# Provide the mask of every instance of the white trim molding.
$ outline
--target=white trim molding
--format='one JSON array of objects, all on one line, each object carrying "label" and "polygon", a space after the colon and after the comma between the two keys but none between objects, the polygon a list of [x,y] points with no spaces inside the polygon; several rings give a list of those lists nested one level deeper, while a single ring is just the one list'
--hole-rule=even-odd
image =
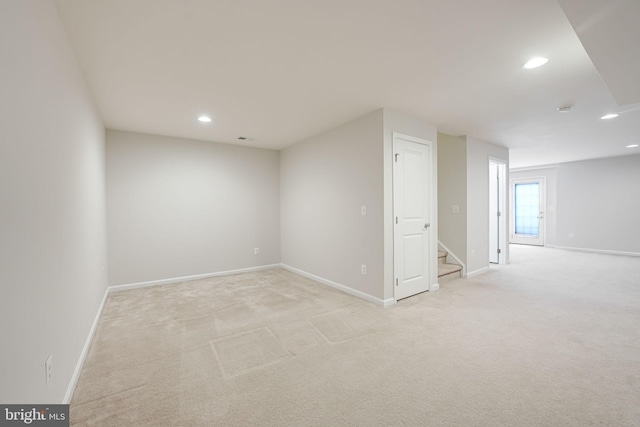
[{"label": "white trim molding", "polygon": [[128,290],[145,287],[176,283],[213,277],[230,275],[257,271],[268,270],[279,267],[281,264],[273,264],[271,265],[267,265],[233,270],[211,273],[209,273],[194,275],[149,281],[134,283],[109,286],[110,292]]},{"label": "white trim molding", "polygon": [[472,272],[467,273],[465,277],[470,278],[487,272],[491,269],[487,266],[476,270]]},{"label": "white trim molding", "polygon": [[107,287],[91,327],[83,348],[77,362],[62,403],[65,404],[70,404],[72,398],[75,390],[87,356],[100,320],[109,292],[109,288]]},{"label": "white trim molding", "polygon": [[584,252],[604,254],[615,255],[627,256],[640,257],[640,252],[634,252],[620,251],[599,249],[572,247],[553,245],[545,245],[545,247],[559,249],[575,251]]},{"label": "white trim molding", "polygon": [[383,300],[365,293],[352,288],[307,272],[285,264],[281,264],[280,266],[285,269],[292,272],[311,279],[353,296],[357,297],[384,307],[390,306],[396,303],[395,299],[391,298]]}]

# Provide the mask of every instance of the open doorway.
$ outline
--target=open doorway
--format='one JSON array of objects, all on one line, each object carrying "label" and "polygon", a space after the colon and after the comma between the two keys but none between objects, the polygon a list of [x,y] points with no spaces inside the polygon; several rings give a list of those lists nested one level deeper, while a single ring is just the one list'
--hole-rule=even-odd
[{"label": "open doorway", "polygon": [[506,228],[506,188],[506,163],[500,159],[489,158],[489,259],[490,263],[499,264],[506,264],[506,247],[508,243]]}]

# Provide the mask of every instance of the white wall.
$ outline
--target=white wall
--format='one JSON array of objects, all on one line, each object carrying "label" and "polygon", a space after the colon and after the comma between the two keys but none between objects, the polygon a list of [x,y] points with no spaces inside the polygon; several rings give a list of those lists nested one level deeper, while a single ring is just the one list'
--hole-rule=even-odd
[{"label": "white wall", "polygon": [[[438,132],[438,207],[439,229],[439,240],[461,261],[466,264],[467,260],[467,153],[465,137],[456,137]],[[459,205],[459,213],[452,213],[452,205]]]},{"label": "white wall", "polygon": [[[523,179],[544,178],[545,184],[545,205],[543,209],[544,214],[543,221],[545,240],[545,245],[552,246],[556,244],[557,201],[556,190],[556,182],[557,170],[556,166],[550,166],[537,169],[529,169],[524,170],[512,169],[510,172],[510,180]],[[510,230],[510,236],[512,231]]]},{"label": "white wall", "polygon": [[431,188],[432,203],[431,210],[432,217],[430,219],[432,234],[432,242],[431,253],[434,254],[430,268],[432,277],[430,283],[437,284],[437,261],[438,219],[437,204],[438,196],[438,176],[437,161],[438,157],[437,134],[436,128],[423,120],[393,110],[383,109],[384,133],[383,143],[384,147],[383,169],[384,189],[384,215],[383,219],[384,229],[384,297],[386,301],[393,299],[394,289],[394,279],[393,238],[394,229],[393,196],[393,133],[395,132],[433,142]]},{"label": "white wall", "polygon": [[[107,130],[107,205],[109,253],[109,281],[111,285],[127,284],[222,272],[280,263],[279,226],[279,155],[277,151],[121,131]],[[254,248],[260,248],[260,255],[254,255]]]},{"label": "white wall", "polygon": [[640,254],[640,170],[640,155],[629,156],[565,163],[557,165],[557,219],[556,242],[558,246],[565,247]]},{"label": "white wall", "polygon": [[640,155],[628,156],[563,163],[538,169],[514,170],[510,172],[511,179],[520,179],[544,177],[546,189],[545,223],[545,245],[601,251],[640,253],[640,227],[637,220],[637,213],[640,209],[640,192],[637,188],[637,184],[640,180]]},{"label": "white wall", "polygon": [[[379,110],[282,151],[281,156],[281,194],[282,260],[283,264],[342,286],[374,301],[387,304],[393,301],[393,133],[397,132],[434,142],[433,159],[437,159],[436,128],[419,119],[386,109]],[[434,160],[432,197],[437,198],[437,167]],[[437,231],[437,211],[434,200],[432,225]],[[433,257],[433,284],[437,279],[437,257]],[[437,252],[437,232],[434,232],[433,253]],[[359,268],[363,264],[367,265],[367,275],[362,275]],[[362,205],[367,205],[367,216],[362,216],[360,210]]]},{"label": "white wall", "polygon": [[[383,126],[382,109],[281,151],[281,229],[282,263],[288,266],[333,282],[379,300],[383,298],[383,213],[382,132]],[[367,275],[362,275],[360,269],[362,264],[367,265]],[[367,216],[360,215],[362,205],[367,206]]]},{"label": "white wall", "polygon": [[[61,24],[57,11],[52,2],[43,0],[0,1],[0,211],[0,307],[1,341],[0,364],[0,403],[61,403],[64,397],[106,288],[106,247],[104,169],[104,130],[93,105]],[[45,386],[44,363],[49,354],[53,354],[53,376],[49,388]]]},{"label": "white wall", "polygon": [[[489,161],[490,157],[504,161],[507,171],[509,166],[509,153],[507,148],[495,145],[470,136],[467,136],[467,235],[467,275],[483,271],[489,268]],[[508,246],[505,250],[505,259],[509,259]],[[505,179],[509,181],[509,175]],[[508,193],[504,197],[509,198]],[[507,230],[509,225],[507,220]]]}]

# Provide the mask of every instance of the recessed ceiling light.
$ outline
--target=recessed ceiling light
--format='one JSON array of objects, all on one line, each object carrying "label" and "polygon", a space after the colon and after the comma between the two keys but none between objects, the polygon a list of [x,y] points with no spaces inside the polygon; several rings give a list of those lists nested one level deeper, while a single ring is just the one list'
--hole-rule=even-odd
[{"label": "recessed ceiling light", "polygon": [[207,123],[212,121],[213,120],[209,117],[204,115],[202,115],[198,117],[198,120],[201,122]]},{"label": "recessed ceiling light", "polygon": [[535,57],[531,59],[526,63],[522,66],[526,69],[531,69],[539,67],[547,63],[548,62],[548,58],[542,57]]},{"label": "recessed ceiling light", "polygon": [[639,144],[630,144],[632,145],[627,145],[626,148],[636,148],[640,146]]},{"label": "recessed ceiling light", "polygon": [[619,114],[612,113],[611,114],[607,114],[601,117],[601,119],[606,120],[611,119],[619,116],[617,115]]}]

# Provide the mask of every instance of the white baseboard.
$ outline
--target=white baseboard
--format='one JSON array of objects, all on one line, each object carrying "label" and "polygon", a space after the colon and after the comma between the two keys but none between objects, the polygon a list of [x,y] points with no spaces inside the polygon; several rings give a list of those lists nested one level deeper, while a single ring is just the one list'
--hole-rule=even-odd
[{"label": "white baseboard", "polygon": [[545,245],[545,247],[567,250],[583,252],[596,253],[603,254],[616,255],[629,256],[640,257],[640,253],[636,252],[616,251],[612,250],[596,249],[587,248],[571,247],[552,245]]},{"label": "white baseboard", "polygon": [[440,241],[438,241],[438,245],[447,252],[448,256],[450,256],[455,260],[457,264],[458,264],[463,267],[462,268],[461,276],[463,277],[467,277],[466,270],[466,265],[447,247]]},{"label": "white baseboard", "polygon": [[281,267],[292,272],[311,279],[323,284],[324,284],[348,294],[385,307],[395,304],[395,299],[391,298],[383,300],[370,295],[352,288],[307,272],[285,264],[281,264]]},{"label": "white baseboard", "polygon": [[479,269],[472,272],[467,273],[466,276],[468,278],[479,275],[485,273],[489,271],[489,267],[488,266]]},{"label": "white baseboard", "polygon": [[98,325],[104,307],[109,293],[109,288],[107,287],[98,309],[92,325],[78,360],[63,400],[62,404],[69,404],[72,398],[89,350]]},{"label": "white baseboard", "polygon": [[382,303],[383,307],[388,307],[393,305],[396,304],[396,300],[393,298],[389,298],[384,300],[380,300]]},{"label": "white baseboard", "polygon": [[112,292],[135,289],[145,287],[176,283],[213,277],[237,274],[271,269],[280,267],[280,264],[274,264],[268,265],[218,272],[171,278],[158,280],[141,282],[109,286],[109,291]]}]

